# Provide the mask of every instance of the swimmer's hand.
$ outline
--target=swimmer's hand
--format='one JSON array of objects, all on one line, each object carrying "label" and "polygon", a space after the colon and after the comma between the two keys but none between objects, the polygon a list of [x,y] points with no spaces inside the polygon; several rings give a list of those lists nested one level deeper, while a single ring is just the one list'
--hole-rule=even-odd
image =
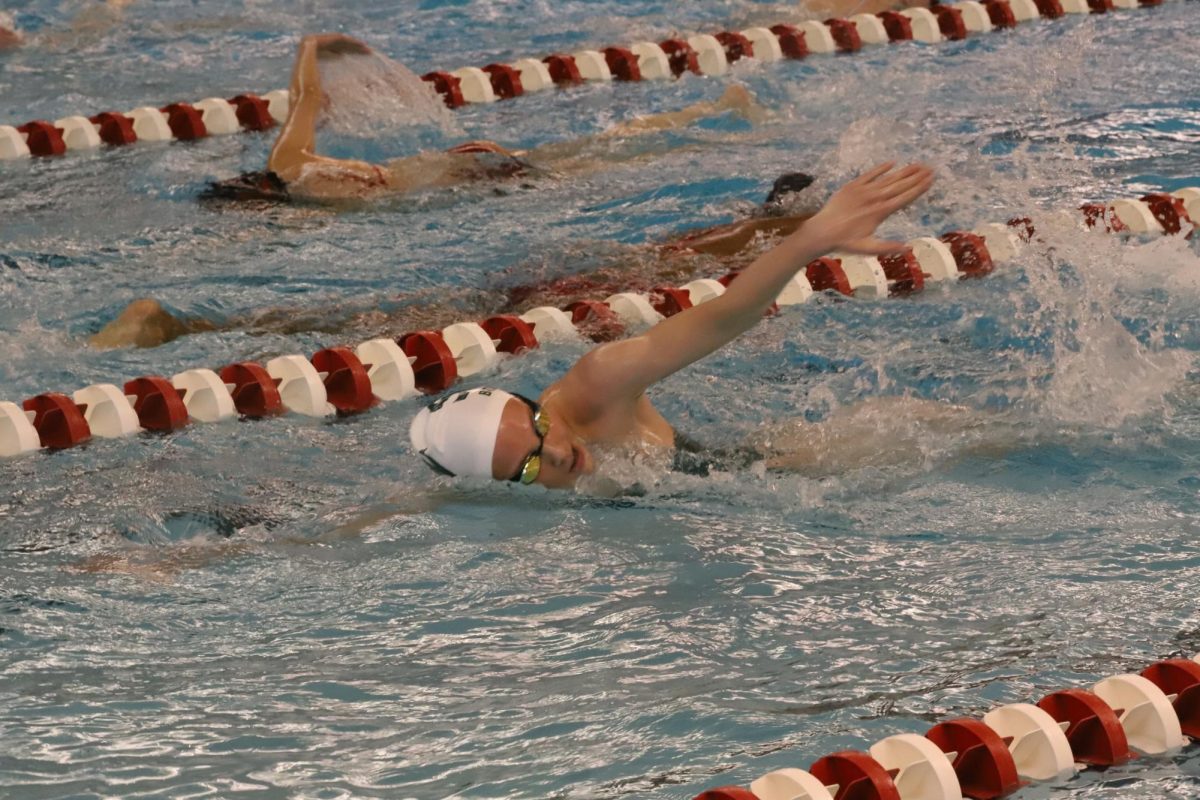
[{"label": "swimmer's hand", "polygon": [[323,57],[347,55],[368,55],[372,52],[370,47],[361,41],[345,34],[338,33],[315,34],[305,38],[315,43],[318,57]]},{"label": "swimmer's hand", "polygon": [[832,195],[823,208],[802,227],[800,231],[816,232],[827,245],[827,249],[871,255],[886,254],[906,247],[903,242],[884,240],[875,235],[876,229],[888,216],[912,203],[929,189],[933,182],[933,170],[925,165],[913,164],[894,170],[894,163],[888,162],[879,165],[845,185]]}]

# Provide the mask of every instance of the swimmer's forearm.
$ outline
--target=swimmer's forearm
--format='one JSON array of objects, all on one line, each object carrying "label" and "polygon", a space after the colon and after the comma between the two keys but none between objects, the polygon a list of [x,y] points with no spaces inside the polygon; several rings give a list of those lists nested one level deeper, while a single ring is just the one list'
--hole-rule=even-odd
[{"label": "swimmer's forearm", "polygon": [[319,96],[321,90],[320,83],[320,76],[317,63],[318,36],[304,36],[299,46],[293,72],[290,91],[295,101],[306,95],[314,95]]}]

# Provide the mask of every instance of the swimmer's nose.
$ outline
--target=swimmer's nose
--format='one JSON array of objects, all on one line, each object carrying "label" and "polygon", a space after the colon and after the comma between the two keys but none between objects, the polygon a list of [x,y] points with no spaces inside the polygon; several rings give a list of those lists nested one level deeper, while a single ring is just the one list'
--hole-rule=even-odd
[{"label": "swimmer's nose", "polygon": [[543,446],[542,455],[543,461],[550,463],[554,468],[569,470],[574,459],[574,453],[569,441],[564,440],[554,441],[547,440]]}]

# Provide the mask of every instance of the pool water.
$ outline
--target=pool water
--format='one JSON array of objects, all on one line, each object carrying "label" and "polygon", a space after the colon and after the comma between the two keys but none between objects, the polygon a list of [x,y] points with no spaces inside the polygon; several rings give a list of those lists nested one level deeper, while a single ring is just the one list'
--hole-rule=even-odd
[{"label": "pool water", "polygon": [[[988,420],[973,437],[927,436],[903,460],[812,478],[743,471],[702,478],[670,474],[619,500],[437,480],[410,453],[406,435],[416,399],[333,422],[296,417],[215,425],[0,461],[0,797],[679,798],[929,725],[1200,650],[1195,598],[1200,581],[1199,259],[1184,238],[1127,242],[1047,224],[1044,241],[989,277],[888,302],[823,298],[768,320],[725,350],[663,382],[652,398],[681,430],[716,443],[737,442],[768,421],[820,417],[856,401],[903,396],[966,404]],[[939,181],[928,200],[888,224],[892,236],[927,235],[1029,212],[1200,184],[1200,105],[1194,92],[1200,19],[1190,1],[1156,9],[1035,24],[958,43],[871,48],[855,56],[737,67],[728,78],[579,87],[456,112],[463,135],[523,147],[599,132],[619,120],[716,98],[732,80],[746,84],[773,116],[757,126],[730,115],[616,146],[629,161],[577,178],[440,192],[352,211],[212,209],[196,202],[206,181],[264,165],[271,136],[245,135],[0,164],[0,399],[315,349],[356,339],[353,333],[220,330],[145,350],[91,351],[84,342],[133,298],[153,296],[178,313],[231,322],[278,308],[298,315],[404,309],[406,297],[435,298],[553,278],[631,255],[625,247],[743,215],[783,170],[814,171],[826,190],[880,159],[923,159],[937,166]],[[342,28],[420,72],[795,16],[793,7],[727,0],[688,4],[489,2],[353,3],[137,4],[118,22],[71,19],[79,9],[38,0],[8,5],[36,45],[0,56],[0,120],[11,122],[283,87],[300,32]],[[1190,797],[1200,791],[1200,757],[1189,751],[1023,790],[1022,797]],[[535,393],[585,350],[559,343],[502,363],[481,380]],[[401,120],[395,130],[329,138],[331,152],[382,157],[403,145]],[[878,422],[880,442],[912,432],[903,418]]]}]

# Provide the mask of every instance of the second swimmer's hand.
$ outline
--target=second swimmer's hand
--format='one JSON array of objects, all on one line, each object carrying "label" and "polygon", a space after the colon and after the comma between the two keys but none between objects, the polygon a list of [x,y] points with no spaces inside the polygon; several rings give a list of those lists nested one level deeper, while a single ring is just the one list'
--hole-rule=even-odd
[{"label": "second swimmer's hand", "polygon": [[801,228],[811,234],[815,233],[829,249],[872,255],[877,255],[895,251],[904,247],[904,243],[880,239],[875,234],[876,229],[888,216],[912,203],[933,185],[933,171],[927,166],[915,163],[896,170],[893,163],[889,162],[874,167],[866,173],[846,184],[833,194],[823,208]]}]

